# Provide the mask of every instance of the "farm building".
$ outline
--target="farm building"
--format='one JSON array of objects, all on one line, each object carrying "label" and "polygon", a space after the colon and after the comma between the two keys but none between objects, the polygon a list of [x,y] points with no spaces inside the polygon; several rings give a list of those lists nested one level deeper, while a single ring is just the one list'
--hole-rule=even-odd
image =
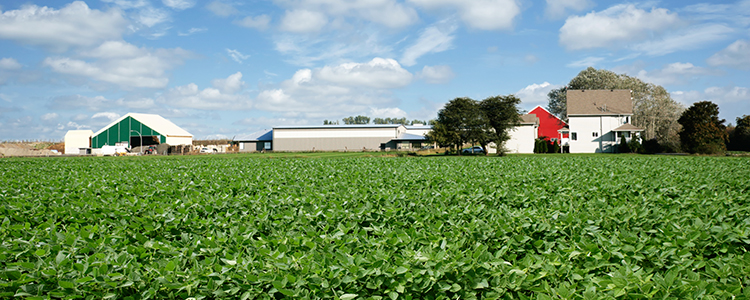
[{"label": "farm building", "polygon": [[91,137],[93,134],[93,130],[71,130],[66,133],[64,140],[65,145],[64,154],[90,154],[91,142]]},{"label": "farm building", "polygon": [[237,143],[239,148],[239,152],[252,152],[269,151],[273,150],[273,134],[272,130],[262,130],[249,134],[236,136],[232,141]]},{"label": "farm building", "polygon": [[539,118],[539,124],[537,136],[540,138],[545,137],[546,140],[553,141],[561,140],[561,144],[567,144],[569,136],[568,133],[562,133],[558,131],[568,126],[567,123],[540,106],[537,106],[528,113],[533,114]]},{"label": "farm building", "polygon": [[409,149],[421,148],[425,140],[424,134],[432,128],[428,126],[406,126],[398,124],[377,124],[375,125],[332,125],[310,126],[288,126],[274,127],[272,133],[273,147],[274,151],[363,151]]},{"label": "farm building", "polygon": [[567,90],[567,111],[569,122],[570,142],[570,153],[616,153],[620,137],[625,136],[629,140],[644,130],[631,124],[633,112],[633,104],[630,90]]},{"label": "farm building", "polygon": [[193,136],[188,132],[166,119],[158,115],[152,114],[128,113],[92,135],[91,138],[91,148],[101,148],[106,145],[112,146],[119,145],[125,145],[132,147],[161,144],[178,145],[191,145]]},{"label": "farm building", "polygon": [[510,130],[510,139],[505,142],[504,145],[505,149],[510,153],[533,153],[534,147],[534,141],[538,136],[538,129],[540,122],[540,118],[533,114],[525,114],[521,116],[521,121],[519,125]]}]

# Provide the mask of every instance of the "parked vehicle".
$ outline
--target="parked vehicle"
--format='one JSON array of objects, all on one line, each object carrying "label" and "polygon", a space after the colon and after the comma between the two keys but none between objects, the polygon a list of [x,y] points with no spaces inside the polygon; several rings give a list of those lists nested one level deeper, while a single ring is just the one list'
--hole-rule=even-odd
[{"label": "parked vehicle", "polygon": [[477,146],[470,148],[462,149],[462,154],[484,154],[485,152],[483,148],[479,146]]},{"label": "parked vehicle", "polygon": [[200,149],[200,153],[217,153],[218,151],[218,150],[214,148],[203,147]]}]

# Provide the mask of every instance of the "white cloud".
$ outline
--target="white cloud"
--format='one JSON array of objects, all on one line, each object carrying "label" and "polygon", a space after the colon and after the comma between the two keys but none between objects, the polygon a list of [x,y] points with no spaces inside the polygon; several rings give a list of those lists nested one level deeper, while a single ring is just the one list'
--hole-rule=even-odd
[{"label": "white cloud", "polygon": [[110,122],[116,120],[120,117],[120,114],[112,112],[100,112],[93,115],[92,115],[91,119],[106,119],[110,121]]},{"label": "white cloud", "polygon": [[693,103],[700,101],[710,101],[722,106],[722,115],[738,115],[745,114],[750,108],[750,89],[745,87],[731,86],[720,87],[715,86],[707,88],[702,91],[676,91],[671,93],[672,97],[676,100],[688,106]]},{"label": "white cloud", "polygon": [[428,9],[439,9],[456,10],[462,21],[473,28],[484,30],[491,30],[508,29],[512,28],[514,21],[521,11],[517,0],[474,0],[470,1],[460,0],[409,0],[409,2]]},{"label": "white cloud", "polygon": [[59,116],[57,113],[47,113],[41,116],[40,115],[40,119],[47,122],[56,120]]},{"label": "white cloud", "polygon": [[560,30],[560,43],[569,50],[575,50],[619,46],[625,43],[642,40],[652,37],[678,25],[680,20],[676,13],[672,13],[662,8],[652,8],[650,13],[631,4],[620,4],[599,12],[592,12],[582,16],[573,16],[568,18]]},{"label": "white cloud", "polygon": [[642,69],[637,71],[626,71],[626,73],[630,74],[646,82],[662,85],[685,84],[698,77],[717,74],[716,72],[705,68],[695,66],[691,63],[682,63],[678,62],[676,63],[669,64],[660,69],[648,71]]},{"label": "white cloud", "polygon": [[181,10],[187,9],[192,7],[195,5],[195,1],[191,0],[162,0],[162,3],[166,6],[170,7],[174,9]]},{"label": "white cloud", "polygon": [[[113,107],[122,107],[132,109],[152,109],[156,107],[154,99],[148,98],[122,98],[115,100],[111,100],[101,96],[89,97],[76,94],[77,95],[62,96],[56,97],[51,100],[48,106],[53,109],[58,110],[70,110],[85,109],[91,111],[100,111],[112,108]],[[81,121],[83,117],[80,115],[73,121]]]},{"label": "white cloud", "polygon": [[638,51],[643,52],[649,55],[663,55],[679,51],[696,49],[705,45],[711,43],[727,39],[734,30],[722,24],[708,24],[704,25],[691,26],[657,40],[652,40],[633,46],[632,49]]},{"label": "white cloud", "polygon": [[52,8],[33,5],[24,6],[20,9],[3,12],[0,16],[0,38],[13,40],[25,44],[42,46],[57,51],[64,51],[72,46],[91,46],[105,40],[118,39],[124,30],[127,23],[118,9],[112,9],[105,12],[91,9],[83,1],[75,1],[58,10]]},{"label": "white cloud", "polygon": [[392,28],[401,28],[412,24],[418,20],[418,15],[414,9],[394,0],[331,0],[319,1],[297,0],[276,0],[277,3],[291,10],[305,10],[318,13],[328,18],[347,18],[361,19]]},{"label": "white cloud", "polygon": [[397,107],[387,107],[385,108],[371,108],[370,111],[369,116],[375,117],[388,118],[386,117],[395,118],[400,118],[407,117],[408,113],[401,109]]},{"label": "white cloud", "polygon": [[189,36],[193,34],[207,31],[207,28],[191,28],[186,32],[178,32],[178,35],[181,36]]},{"label": "white cloud", "polygon": [[421,72],[418,73],[418,77],[422,79],[426,82],[432,84],[444,84],[450,82],[455,76],[455,75],[451,67],[446,65],[441,65],[437,66],[424,66]]},{"label": "white cloud", "polygon": [[303,115],[308,118],[327,118],[355,114],[366,114],[374,109],[381,109],[391,107],[395,100],[391,98],[391,89],[399,88],[409,84],[414,76],[405,70],[393,59],[376,58],[366,63],[347,63],[315,69],[300,69],[289,79],[282,82],[278,88],[262,90],[257,97],[255,108],[262,110],[280,113],[290,116],[298,116]]},{"label": "white cloud", "polygon": [[572,62],[566,65],[567,67],[574,68],[584,68],[592,66],[594,66],[599,63],[603,61],[604,61],[605,58],[601,57],[587,57],[580,60]]},{"label": "white cloud", "polygon": [[399,63],[392,59],[375,58],[368,63],[346,63],[335,66],[326,66],[316,71],[316,77],[320,79],[334,84],[346,86],[368,87],[382,89],[399,88],[410,84],[413,76],[399,65]]},{"label": "white cloud", "polygon": [[224,79],[216,79],[212,81],[213,87],[200,90],[196,84],[192,83],[170,89],[166,94],[158,98],[157,101],[174,107],[198,109],[203,110],[245,110],[250,108],[252,103],[250,97],[245,93],[240,93],[245,84],[242,80],[242,74],[238,72]]},{"label": "white cloud", "polygon": [[750,42],[746,40],[737,40],[724,49],[710,57],[707,61],[711,66],[725,66],[742,70],[750,70]]},{"label": "white cloud", "polygon": [[230,49],[226,49],[227,53],[232,59],[238,63],[242,64],[244,60],[248,59],[251,56],[249,55],[245,55],[240,52],[237,50]]},{"label": "white cloud", "polygon": [[414,44],[405,50],[400,62],[407,66],[412,66],[416,64],[416,60],[423,55],[429,53],[436,53],[445,51],[452,48],[452,42],[455,37],[453,34],[457,28],[457,26],[453,24],[448,24],[445,22],[441,22],[440,24],[426,28],[420,35],[420,36]]},{"label": "white cloud", "polygon": [[260,15],[255,17],[251,16],[248,16],[239,21],[233,22],[240,26],[248,28],[252,28],[260,30],[264,30],[267,29],[269,24],[271,20],[271,17],[267,15]]},{"label": "white cloud", "polygon": [[216,79],[212,80],[213,87],[226,94],[232,94],[236,93],[240,91],[245,87],[245,83],[242,79],[242,72],[237,72],[224,79]]},{"label": "white cloud", "polygon": [[287,11],[282,19],[280,27],[281,30],[296,33],[308,33],[320,31],[328,22],[327,17],[322,13],[316,11],[306,10],[293,10],[291,11]]},{"label": "white cloud", "polygon": [[206,5],[207,9],[216,15],[222,17],[226,17],[237,13],[237,10],[230,4],[223,1],[215,0]]},{"label": "white cloud", "polygon": [[171,17],[169,13],[165,10],[160,9],[151,7],[147,7],[140,10],[139,13],[135,16],[135,20],[139,23],[147,27],[153,27],[159,24],[164,23],[170,21]]},{"label": "white cloud", "polygon": [[524,106],[535,105],[543,104],[548,102],[547,94],[552,90],[562,87],[559,85],[553,85],[548,82],[545,82],[540,84],[532,84],[518,91],[515,95],[520,99],[521,99]]},{"label": "white cloud", "polygon": [[368,59],[372,57],[387,57],[392,56],[393,51],[390,45],[385,45],[381,40],[381,36],[378,31],[362,30],[353,31],[337,32],[329,34],[320,34],[313,36],[305,35],[285,34],[274,38],[276,50],[285,55],[291,56],[287,63],[308,67],[316,65],[321,61],[325,62],[329,61],[340,62],[343,58],[354,59]]},{"label": "white cloud", "polygon": [[169,81],[166,72],[176,66],[182,64],[183,60],[192,54],[179,48],[173,49],[161,49],[151,50],[137,47],[131,44],[120,41],[108,41],[97,48],[84,54],[85,57],[91,58],[91,61],[63,57],[59,58],[53,58],[49,57],[44,60],[43,65],[48,66],[54,71],[59,73],[87,77],[97,81],[101,81],[115,84],[128,88],[132,87],[139,88],[164,88]]},{"label": "white cloud", "polygon": [[139,8],[144,7],[149,5],[147,1],[145,0],[101,0],[102,2],[111,3],[112,3],[121,8],[126,9]]},{"label": "white cloud", "polygon": [[589,8],[593,5],[592,1],[588,0],[546,0],[547,6],[545,10],[545,15],[549,18],[555,19],[563,17],[567,15],[569,11],[574,11],[578,12]]},{"label": "white cloud", "polygon": [[3,58],[1,59],[0,60],[0,69],[9,70],[17,70],[22,68],[22,66],[18,61],[13,58]]}]

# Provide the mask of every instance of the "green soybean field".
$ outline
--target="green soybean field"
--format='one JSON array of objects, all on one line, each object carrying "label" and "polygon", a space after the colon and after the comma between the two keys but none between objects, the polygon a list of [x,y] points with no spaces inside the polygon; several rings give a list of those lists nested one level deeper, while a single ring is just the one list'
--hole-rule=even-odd
[{"label": "green soybean field", "polygon": [[57,299],[553,299],[750,299],[750,159],[724,157],[596,156],[425,157],[386,157],[330,159],[272,159],[234,155],[203,157],[33,158],[0,159],[0,298]]}]

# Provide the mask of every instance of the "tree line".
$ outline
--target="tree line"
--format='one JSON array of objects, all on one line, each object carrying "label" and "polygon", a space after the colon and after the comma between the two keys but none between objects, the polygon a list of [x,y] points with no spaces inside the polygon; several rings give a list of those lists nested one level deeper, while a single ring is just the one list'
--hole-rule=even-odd
[{"label": "tree line", "polygon": [[[384,118],[378,118],[370,119],[372,118],[362,115],[356,116],[350,116],[342,119],[343,124],[348,125],[365,125],[370,124],[371,119],[372,120],[372,124],[376,124],[380,125],[385,124],[397,124],[408,125],[423,124],[425,125],[434,123],[434,120],[427,121],[415,119],[411,121],[404,117],[400,118],[392,118],[388,117]],[[340,125],[339,121],[324,120],[322,125]]]}]

